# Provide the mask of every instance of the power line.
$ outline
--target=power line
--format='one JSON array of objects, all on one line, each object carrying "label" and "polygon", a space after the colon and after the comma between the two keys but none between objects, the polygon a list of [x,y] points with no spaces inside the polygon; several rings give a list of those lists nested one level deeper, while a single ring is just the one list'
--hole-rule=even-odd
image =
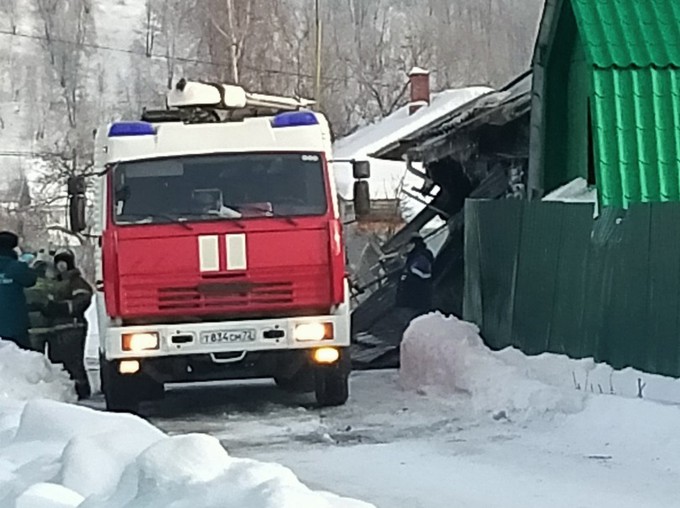
[{"label": "power line", "polygon": [[[164,55],[155,53],[146,53],[123,48],[84,42],[77,42],[69,40],[57,38],[50,38],[41,35],[29,34],[4,30],[0,30],[0,35],[15,37],[38,41],[49,42],[54,42],[91,49],[120,53],[143,57],[153,59],[158,59],[166,61],[170,60],[185,63],[203,64],[221,68],[231,66],[226,62],[217,62],[194,58]],[[265,74],[282,75],[313,80],[317,78],[311,74],[288,71],[281,69],[266,69],[244,64],[242,68],[255,72]],[[344,83],[347,79],[340,78],[322,77],[321,80],[328,83]],[[383,87],[392,87],[392,85],[380,82],[369,82],[364,80],[358,79],[361,83],[375,85]]]},{"label": "power line", "polygon": [[62,153],[42,151],[16,151],[12,150],[4,151],[0,150],[0,157],[32,158],[53,157],[60,157],[64,155]]}]

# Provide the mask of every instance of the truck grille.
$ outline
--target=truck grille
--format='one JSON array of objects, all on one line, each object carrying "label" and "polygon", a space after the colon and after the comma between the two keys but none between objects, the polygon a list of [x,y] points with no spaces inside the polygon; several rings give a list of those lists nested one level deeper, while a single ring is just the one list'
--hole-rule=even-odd
[{"label": "truck grille", "polygon": [[292,282],[277,282],[255,283],[243,281],[237,282],[207,282],[191,287],[166,287],[157,289],[158,310],[165,310],[204,309],[232,307],[247,307],[260,305],[289,304],[293,302],[294,295]]},{"label": "truck grille", "polygon": [[238,314],[260,313],[271,309],[320,308],[329,302],[330,294],[328,281],[329,277],[325,267],[313,266],[309,267],[292,267],[283,274],[281,269],[261,270],[248,276],[217,273],[204,275],[199,278],[192,278],[177,274],[169,274],[149,276],[141,275],[132,275],[121,277],[120,290],[120,309],[122,316],[129,318],[133,317],[215,315],[231,312]]}]

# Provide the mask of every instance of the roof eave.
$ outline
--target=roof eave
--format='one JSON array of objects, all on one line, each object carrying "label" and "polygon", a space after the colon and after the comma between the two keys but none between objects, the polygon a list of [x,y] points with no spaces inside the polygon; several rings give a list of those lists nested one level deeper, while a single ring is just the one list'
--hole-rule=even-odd
[{"label": "roof eave", "polygon": [[389,160],[403,160],[408,151],[418,144],[420,139],[429,132],[439,126],[449,122],[465,111],[472,109],[483,99],[498,92],[496,91],[489,91],[461,105],[452,111],[445,114],[401,139],[387,145],[374,153],[370,154],[371,157]]},{"label": "roof eave", "polygon": [[[531,71],[527,71],[514,79],[498,91],[490,92],[481,96],[474,100],[467,103],[438,121],[395,143],[391,151],[385,150],[381,152],[381,158],[389,157],[395,160],[402,160],[406,154],[410,153],[416,160],[420,160],[420,154],[426,152],[433,152],[442,153],[439,147],[451,144],[448,138],[480,120],[490,124],[503,125],[526,113],[530,109],[531,91],[531,86],[525,91],[516,92],[493,104],[489,104],[489,98],[496,96],[503,98],[503,94],[510,91],[525,80],[531,80]],[[451,127],[440,132],[435,132],[436,127]]]},{"label": "roof eave", "polygon": [[530,112],[531,92],[527,92],[519,96],[488,109],[479,111],[449,131],[441,134],[417,146],[414,155],[417,159],[427,163],[433,160],[438,160],[451,155],[465,149],[468,143],[465,139],[457,140],[458,137],[465,138],[464,132],[470,132],[483,125],[504,126]]},{"label": "roof eave", "polygon": [[557,22],[564,0],[546,0],[544,6],[543,12],[539,26],[539,31],[537,36],[532,59],[532,67],[539,65],[545,65],[548,57],[547,51],[552,45],[555,35],[557,26]]}]

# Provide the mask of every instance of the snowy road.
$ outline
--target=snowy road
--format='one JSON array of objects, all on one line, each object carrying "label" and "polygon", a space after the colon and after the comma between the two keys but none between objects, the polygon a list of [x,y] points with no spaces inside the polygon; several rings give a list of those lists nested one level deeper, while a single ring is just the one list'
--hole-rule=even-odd
[{"label": "snowy road", "polygon": [[[572,415],[554,414],[521,423],[474,414],[465,395],[446,400],[400,390],[396,371],[354,373],[351,399],[345,407],[327,410],[314,410],[310,399],[282,394],[272,383],[222,384],[171,389],[165,401],[146,406],[144,412],[151,422],[170,434],[201,432],[216,436],[233,455],[279,462],[291,468],[308,486],[366,500],[382,508],[483,508],[541,507],[562,508],[593,507],[664,507],[677,506],[680,442],[676,436],[680,413],[677,408],[605,395],[590,398],[584,410]],[[656,421],[650,428],[649,418]]]}]

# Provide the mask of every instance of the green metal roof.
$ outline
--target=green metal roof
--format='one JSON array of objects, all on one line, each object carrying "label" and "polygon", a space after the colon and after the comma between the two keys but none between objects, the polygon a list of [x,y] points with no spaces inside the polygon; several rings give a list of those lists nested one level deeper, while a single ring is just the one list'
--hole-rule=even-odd
[{"label": "green metal roof", "polygon": [[641,67],[654,66],[659,67],[680,66],[680,1],[676,0],[571,0],[580,33],[592,64],[599,68],[618,67]]},{"label": "green metal roof", "polygon": [[594,147],[597,172],[597,181],[603,205],[625,207],[634,202],[680,201],[680,69],[674,68],[660,69],[650,67],[641,69],[621,69],[595,70],[593,78],[593,120],[595,140]]},{"label": "green metal roof", "polygon": [[[589,101],[593,135],[592,144],[595,178],[602,206],[628,207],[631,203],[648,202],[680,201],[680,0],[547,0],[534,58],[535,85],[532,118],[532,141],[530,171],[530,188],[544,191],[575,173],[585,176],[587,165],[582,162],[585,155],[583,144],[564,145],[570,139],[580,140],[584,127],[561,122],[574,109],[582,108],[581,96]],[[580,89],[564,87],[578,76],[578,62],[569,51],[580,43],[583,47],[588,71]],[[567,162],[560,164],[560,156]]]}]

